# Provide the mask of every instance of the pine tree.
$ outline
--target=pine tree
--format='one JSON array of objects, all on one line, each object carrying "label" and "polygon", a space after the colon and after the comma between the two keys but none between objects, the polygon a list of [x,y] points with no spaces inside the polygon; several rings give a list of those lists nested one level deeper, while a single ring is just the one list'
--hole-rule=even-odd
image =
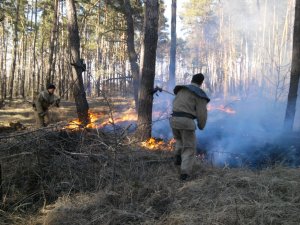
[{"label": "pine tree", "polygon": [[82,74],[83,70],[83,66],[82,62],[80,58],[80,40],[77,21],[77,15],[74,0],[66,0],[67,6],[66,6],[68,22],[69,40],[69,44],[71,57],[72,73],[74,82],[73,93],[75,99],[78,117],[81,122],[85,125],[89,122],[89,118],[88,113],[89,108],[83,84]]},{"label": "pine tree", "polygon": [[138,134],[139,138],[143,140],[151,137],[152,117],[153,97],[152,92],[154,84],[155,72],[156,54],[158,35],[159,4],[158,0],[149,0],[145,2],[144,34],[144,57],[142,69],[142,74],[140,87],[139,92],[138,122]]},{"label": "pine tree", "polygon": [[299,83],[300,73],[300,0],[296,0],[295,15],[294,24],[293,45],[292,64],[291,68],[290,83],[288,98],[288,100],[285,117],[285,122],[284,126],[287,131],[292,131],[293,128],[296,109],[297,96]]}]

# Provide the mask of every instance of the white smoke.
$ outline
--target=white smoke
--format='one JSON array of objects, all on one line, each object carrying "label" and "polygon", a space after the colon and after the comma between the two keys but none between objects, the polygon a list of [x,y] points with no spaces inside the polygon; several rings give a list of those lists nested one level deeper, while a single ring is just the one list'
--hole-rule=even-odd
[{"label": "white smoke", "polygon": [[[255,79],[260,81],[239,95],[243,97],[238,101],[233,102],[229,105],[236,111],[236,114],[230,114],[217,110],[209,111],[207,125],[204,131],[197,131],[198,143],[198,151],[204,150],[210,155],[214,156],[214,163],[223,165],[227,163],[232,164],[243,165],[246,158],[248,161],[258,161],[259,155],[275,155],[291,147],[290,144],[284,141],[283,123],[285,114],[288,90],[288,84],[290,73],[292,32],[295,0],[284,1],[280,0],[223,0],[219,1],[215,1],[218,6],[222,5],[222,12],[224,16],[224,26],[230,25],[230,32],[226,38],[230,38],[232,33],[238,47],[244,39],[248,39],[247,56],[243,59],[247,61],[247,71],[252,71],[247,74],[240,74],[242,81]],[[167,121],[155,122],[153,126],[153,135],[168,138],[172,136],[171,130]],[[300,99],[298,99],[296,116],[294,126],[295,130],[300,130]],[[223,102],[216,99],[211,99],[211,104],[220,105],[226,105],[231,103],[230,98]],[[281,48],[281,42],[284,38],[284,26],[287,17],[287,35],[286,39],[288,43],[283,43],[286,49]],[[262,65],[255,65],[257,56],[264,57]],[[153,109],[166,111],[166,108],[160,108],[158,103]],[[213,27],[213,23],[208,31],[218,30],[218,26]],[[160,94],[160,97],[155,97],[154,102],[157,102],[159,98],[164,98],[165,94]],[[274,40],[278,41],[278,45],[276,49],[274,47]],[[204,51],[206,46],[201,46],[200,51]],[[259,48],[259,53],[253,53]],[[182,74],[178,74],[177,77],[182,77]],[[299,152],[299,146],[295,149]],[[204,74],[210,77],[211,74]],[[212,91],[211,96],[215,95]],[[236,162],[232,163],[235,158]],[[242,52],[239,54],[246,54]],[[298,95],[300,95],[300,89]]]}]

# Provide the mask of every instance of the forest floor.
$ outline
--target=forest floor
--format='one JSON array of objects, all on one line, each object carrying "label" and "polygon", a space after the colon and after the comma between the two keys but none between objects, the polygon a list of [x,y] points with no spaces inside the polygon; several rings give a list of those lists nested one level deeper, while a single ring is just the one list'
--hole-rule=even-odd
[{"label": "forest floor", "polygon": [[[96,129],[76,130],[64,129],[58,125],[49,129],[34,131],[33,126],[34,120],[32,110],[29,104],[17,100],[8,104],[0,112],[2,127],[10,128],[0,130],[0,155],[2,170],[2,189],[3,201],[0,212],[0,224],[47,224],[51,225],[120,224],[150,224],[173,225],[214,224],[218,225],[253,224],[273,224],[298,225],[300,220],[300,168],[292,168],[279,165],[271,165],[262,169],[216,167],[206,160],[196,159],[192,180],[183,182],[179,180],[179,169],[173,165],[172,152],[161,145],[151,150],[135,140],[133,135],[126,128],[114,132]],[[63,102],[60,108],[52,110],[54,122],[71,120],[76,117],[74,103]],[[90,108],[95,112],[109,112],[104,100],[98,99],[90,102]],[[126,99],[116,98],[113,105],[116,111],[130,110],[131,105]],[[24,125],[25,130],[10,125],[18,122]]]},{"label": "forest floor", "polygon": [[[10,124],[22,124],[25,128],[29,129],[33,129],[35,126],[35,122],[34,111],[32,107],[30,102],[25,101],[21,99],[13,99],[15,100],[5,102],[5,106],[2,108],[0,108],[0,134],[1,132],[1,128],[10,126]],[[55,123],[61,121],[69,122],[77,117],[76,110],[76,106],[74,102],[66,101],[62,100],[59,108],[55,107],[51,107],[49,111],[51,119],[51,123]],[[103,113],[107,114],[108,110],[107,103],[101,98],[88,99],[90,110],[95,113]],[[113,102],[113,109],[116,111],[122,111],[127,110],[132,107],[132,103],[125,98],[120,97],[111,99]],[[14,128],[18,129],[18,127],[11,127],[11,132]]]}]

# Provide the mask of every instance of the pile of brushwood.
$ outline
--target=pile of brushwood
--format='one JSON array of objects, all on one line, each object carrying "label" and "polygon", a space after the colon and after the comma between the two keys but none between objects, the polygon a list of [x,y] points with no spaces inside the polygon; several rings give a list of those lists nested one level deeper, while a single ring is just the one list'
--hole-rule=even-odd
[{"label": "pile of brushwood", "polygon": [[70,131],[56,127],[31,132],[25,131],[0,139],[0,154],[2,170],[2,202],[0,214],[0,224],[33,224],[66,225],[109,224],[113,225],[122,224],[162,224],[166,225],[185,224],[191,225],[196,224],[278,224],[295,225],[300,223],[300,169],[274,166],[260,170],[214,168],[210,165],[199,161],[195,168],[195,174],[192,180],[185,182],[179,181],[177,168],[173,165],[170,151],[150,151],[142,148],[123,130],[110,133],[104,133],[98,130],[90,130]]}]

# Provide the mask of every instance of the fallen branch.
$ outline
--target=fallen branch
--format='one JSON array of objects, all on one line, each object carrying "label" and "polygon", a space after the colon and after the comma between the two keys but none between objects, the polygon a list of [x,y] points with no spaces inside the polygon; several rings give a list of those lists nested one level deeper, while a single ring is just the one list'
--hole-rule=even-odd
[{"label": "fallen branch", "polygon": [[57,130],[58,126],[62,126],[60,127],[63,128],[63,126],[68,125],[64,122],[59,122],[59,123],[48,125],[50,126],[45,127],[32,130],[24,132],[11,135],[0,136],[0,140],[3,139],[5,139],[17,137],[26,135],[37,132],[51,129],[56,128]]},{"label": "fallen branch", "polygon": [[33,155],[33,153],[31,152],[21,152],[23,153],[14,154],[9,156],[1,157],[0,160],[8,159],[17,157],[22,156],[29,155]]},{"label": "fallen branch", "polygon": [[60,150],[54,149],[58,152],[61,152],[67,155],[74,156],[89,157],[94,157],[101,158],[105,160],[109,160],[109,158],[101,154],[88,154],[84,153],[70,152],[64,150]]}]

